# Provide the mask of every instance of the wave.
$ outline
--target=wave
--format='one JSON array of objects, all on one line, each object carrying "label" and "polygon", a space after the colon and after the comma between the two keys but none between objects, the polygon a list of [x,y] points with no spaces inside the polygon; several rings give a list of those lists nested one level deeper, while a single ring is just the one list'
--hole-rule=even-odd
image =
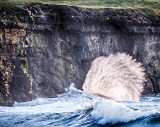
[{"label": "wave", "polygon": [[119,103],[113,100],[107,100],[103,102],[97,102],[94,106],[92,113],[91,112],[92,117],[93,117],[97,120],[98,124],[105,125],[103,124],[108,124],[125,123],[141,118],[148,116],[149,116],[155,113],[154,111],[139,110],[131,109],[131,108],[126,106],[126,105]]},{"label": "wave", "polygon": [[138,101],[142,91],[143,91],[144,84],[143,84],[145,80],[144,75],[145,75],[144,70],[141,65],[141,63],[135,62],[137,61],[130,56],[124,53],[118,53],[116,54],[112,54],[108,56],[107,57],[103,56],[97,58],[93,61],[90,69],[89,70],[84,83],[83,86],[83,90],[87,93],[89,93],[106,97],[112,98],[116,100],[127,100],[134,101],[132,100]]},{"label": "wave", "polygon": [[[120,123],[124,124],[132,122],[138,122],[136,120],[149,118],[148,121],[153,123],[155,121],[159,118],[159,110],[160,112],[159,103],[155,100],[159,97],[147,97],[146,100],[142,98],[143,102],[127,101],[121,102],[123,101],[108,100],[97,96],[91,95],[87,95],[82,91],[75,88],[73,84],[69,87],[71,88],[66,89],[66,93],[60,95],[56,98],[39,98],[35,100],[29,102],[17,103],[14,104],[14,107],[0,107],[0,126],[14,126],[12,125],[21,126],[50,126],[75,126],[73,127],[87,126],[108,125],[112,125]],[[153,102],[150,101],[153,100]]]}]

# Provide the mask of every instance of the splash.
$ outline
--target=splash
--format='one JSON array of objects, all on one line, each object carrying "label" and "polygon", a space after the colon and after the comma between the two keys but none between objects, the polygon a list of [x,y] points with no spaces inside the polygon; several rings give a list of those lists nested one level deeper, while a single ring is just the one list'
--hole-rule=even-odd
[{"label": "splash", "polygon": [[115,99],[116,100],[131,100],[138,101],[142,91],[143,91],[143,84],[145,80],[144,75],[145,75],[144,70],[141,66],[141,63],[135,62],[137,61],[130,56],[124,53],[118,53],[116,54],[112,54],[107,57],[103,56],[96,58],[92,63],[90,70],[89,70],[84,83],[83,86],[83,90],[87,93],[89,93],[106,97]]}]

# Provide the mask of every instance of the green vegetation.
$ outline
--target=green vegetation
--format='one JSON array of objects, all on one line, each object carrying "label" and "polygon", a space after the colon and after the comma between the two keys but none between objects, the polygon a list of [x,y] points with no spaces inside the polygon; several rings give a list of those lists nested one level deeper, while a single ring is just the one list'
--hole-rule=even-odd
[{"label": "green vegetation", "polygon": [[150,62],[151,64],[152,74],[154,77],[154,66],[152,60]]},{"label": "green vegetation", "polygon": [[15,2],[13,2],[10,0],[0,0],[0,12],[3,12],[5,10],[6,13],[13,14],[11,15],[17,14],[16,10],[17,6]]},{"label": "green vegetation", "polygon": [[7,1],[14,2],[17,4],[24,4],[30,2],[39,2],[53,4],[62,4],[77,5],[81,5],[94,6],[98,6],[115,7],[138,7],[147,8],[160,9],[160,0],[9,0]]},{"label": "green vegetation", "polygon": [[[21,6],[27,3],[33,2],[37,2],[51,4],[70,5],[83,7],[90,8],[104,8],[109,7],[117,9],[123,8],[127,8],[138,9],[140,11],[145,13],[146,14],[154,14],[159,15],[160,13],[160,0],[0,0],[1,1],[4,1],[11,2],[17,5],[17,6]],[[0,3],[0,8],[1,6],[1,2]]]}]

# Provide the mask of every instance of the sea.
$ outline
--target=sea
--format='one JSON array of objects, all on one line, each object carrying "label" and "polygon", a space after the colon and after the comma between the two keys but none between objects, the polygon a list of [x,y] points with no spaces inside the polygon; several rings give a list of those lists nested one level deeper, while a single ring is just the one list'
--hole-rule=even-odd
[{"label": "sea", "polygon": [[72,84],[66,91],[65,93],[61,94],[56,98],[38,98],[32,101],[26,102],[17,103],[15,102],[13,107],[9,107],[1,106],[0,109],[0,127],[160,127],[160,94],[154,95],[141,96],[139,101],[117,101],[110,98],[105,98],[87,94],[82,91],[75,88]]}]

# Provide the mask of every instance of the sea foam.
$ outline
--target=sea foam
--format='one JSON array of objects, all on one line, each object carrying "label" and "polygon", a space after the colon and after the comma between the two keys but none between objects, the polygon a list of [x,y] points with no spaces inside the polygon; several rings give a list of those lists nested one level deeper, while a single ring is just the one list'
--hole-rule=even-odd
[{"label": "sea foam", "polygon": [[92,118],[93,116],[95,120],[96,119],[98,123],[102,125],[107,124],[109,124],[124,123],[135,120],[139,118],[145,117],[150,115],[153,114],[153,111],[149,111],[137,110],[132,109],[123,104],[117,102],[113,100],[105,100],[107,101],[99,102],[95,103],[93,110],[91,114]]}]

